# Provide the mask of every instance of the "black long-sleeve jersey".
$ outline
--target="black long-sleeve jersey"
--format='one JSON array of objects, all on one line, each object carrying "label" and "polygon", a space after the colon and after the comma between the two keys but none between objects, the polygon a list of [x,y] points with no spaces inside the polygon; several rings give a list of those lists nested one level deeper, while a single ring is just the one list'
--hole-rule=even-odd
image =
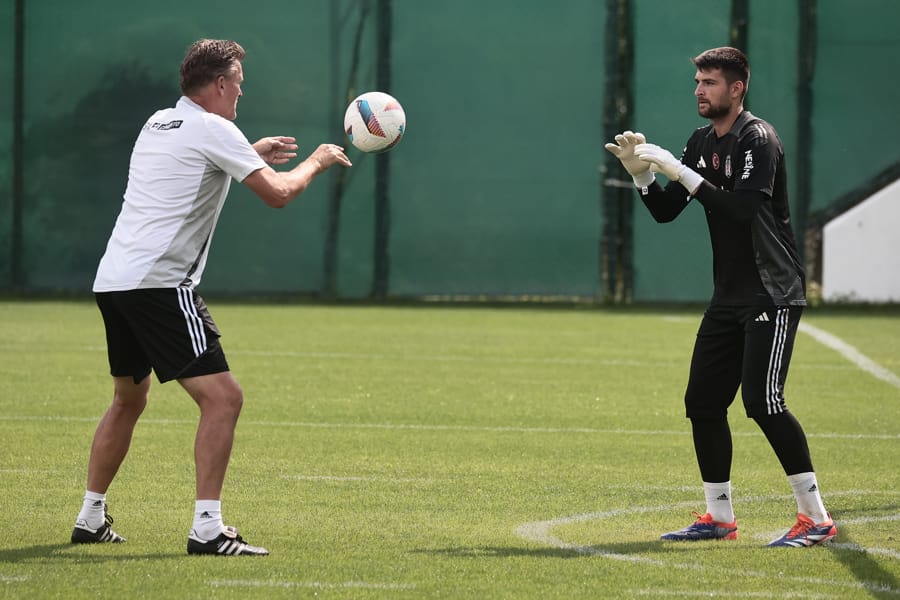
[{"label": "black long-sleeve jersey", "polygon": [[[689,138],[680,161],[703,176],[705,180],[693,195],[704,206],[712,244],[714,288],[712,303],[727,305],[805,305],[805,273],[799,258],[790,222],[786,170],[782,143],[772,125],[743,110],[726,136],[718,138],[712,124],[698,129]],[[657,222],[673,221],[690,202],[691,197],[680,183],[670,181],[664,188],[655,182],[648,187],[639,190],[642,200]]]}]

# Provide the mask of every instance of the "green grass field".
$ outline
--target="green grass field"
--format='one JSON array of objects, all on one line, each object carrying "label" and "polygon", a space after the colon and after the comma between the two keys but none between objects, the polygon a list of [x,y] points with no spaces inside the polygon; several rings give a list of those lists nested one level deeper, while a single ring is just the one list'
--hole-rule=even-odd
[{"label": "green grass field", "polygon": [[897,598],[900,592],[900,315],[892,313],[808,311],[803,322],[840,339],[842,353],[804,331],[798,335],[786,399],[806,429],[826,504],[841,528],[833,545],[808,549],[767,549],[764,544],[793,524],[796,507],[778,461],[738,401],[730,416],[735,438],[733,481],[741,537],[735,542],[680,544],[659,542],[659,533],[685,526],[705,506],[681,399],[700,310],[502,307],[391,307],[236,304],[210,301],[233,371],[245,390],[245,403],[223,500],[225,522],[238,526],[247,541],[268,547],[272,556],[259,558],[188,557],[184,551],[193,511],[193,440],[198,410],[177,384],[156,383],[125,463],[108,495],[116,530],[129,540],[123,545],[72,546],[67,542],[84,491],[87,457],[94,428],[111,398],[102,323],[92,302],[0,302],[0,502],[4,525],[0,548],[0,598],[637,598],[656,597],[787,598]]}]

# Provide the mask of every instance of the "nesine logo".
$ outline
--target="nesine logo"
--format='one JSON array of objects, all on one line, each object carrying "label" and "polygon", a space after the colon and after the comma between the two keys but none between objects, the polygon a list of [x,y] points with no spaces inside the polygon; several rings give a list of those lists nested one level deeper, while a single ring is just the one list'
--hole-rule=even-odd
[{"label": "nesine logo", "polygon": [[753,163],[753,155],[752,150],[747,150],[745,153],[745,157],[743,173],[741,179],[746,180],[749,178],[754,166]]}]

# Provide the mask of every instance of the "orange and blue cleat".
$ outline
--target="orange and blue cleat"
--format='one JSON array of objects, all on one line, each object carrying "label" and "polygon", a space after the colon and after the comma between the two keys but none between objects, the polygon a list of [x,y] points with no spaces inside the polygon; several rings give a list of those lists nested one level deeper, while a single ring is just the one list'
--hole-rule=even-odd
[{"label": "orange and blue cleat", "polygon": [[837,535],[837,528],[830,516],[827,521],[817,524],[804,514],[798,513],[798,519],[795,525],[785,534],[769,543],[769,547],[807,547],[828,542]]},{"label": "orange and blue cleat", "polygon": [[677,531],[666,533],[661,536],[662,540],[679,541],[720,540],[733,540],[737,538],[738,533],[736,520],[729,523],[725,523],[714,521],[710,513],[702,515],[694,511],[692,514],[696,517],[696,521],[692,524],[685,528]]}]

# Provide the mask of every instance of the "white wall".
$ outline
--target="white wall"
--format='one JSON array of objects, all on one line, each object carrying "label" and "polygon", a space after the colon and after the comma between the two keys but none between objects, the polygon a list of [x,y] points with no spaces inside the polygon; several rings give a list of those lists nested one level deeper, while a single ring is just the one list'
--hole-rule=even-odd
[{"label": "white wall", "polygon": [[825,301],[888,302],[900,302],[900,179],[826,224],[823,230],[823,250],[822,294]]}]

